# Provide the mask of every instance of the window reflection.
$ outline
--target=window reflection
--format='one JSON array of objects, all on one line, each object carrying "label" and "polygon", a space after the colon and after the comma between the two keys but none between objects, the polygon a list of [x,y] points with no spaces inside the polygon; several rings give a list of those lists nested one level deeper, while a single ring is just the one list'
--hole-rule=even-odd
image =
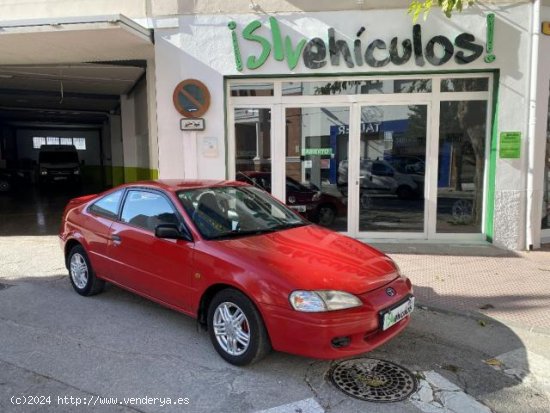
[{"label": "window reflection", "polygon": [[441,102],[439,146],[438,175],[437,222],[436,230],[440,233],[481,233],[485,155],[487,101],[449,101]]},{"label": "window reflection", "polygon": [[271,172],[271,110],[264,108],[236,108],[234,113],[235,119],[235,126],[236,166],[236,172],[257,171]]},{"label": "window reflection", "polygon": [[286,171],[287,177],[286,188],[287,204],[296,210],[305,213],[308,219],[337,231],[347,231],[347,194],[343,194],[338,185],[338,166],[340,161],[348,158],[349,126],[349,107],[315,107],[313,108],[286,108]]},{"label": "window reflection", "polygon": [[[424,186],[426,143],[426,129],[427,109],[425,105],[364,106],[361,111],[360,182],[360,196],[359,205],[360,217],[359,230],[373,232],[424,232]],[[343,180],[347,170],[347,161],[341,163],[339,170]]]}]

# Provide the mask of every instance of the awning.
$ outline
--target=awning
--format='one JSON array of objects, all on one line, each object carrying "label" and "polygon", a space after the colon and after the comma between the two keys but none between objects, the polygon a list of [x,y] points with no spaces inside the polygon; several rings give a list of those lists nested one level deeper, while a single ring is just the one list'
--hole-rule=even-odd
[{"label": "awning", "polygon": [[11,21],[0,21],[0,65],[52,64],[109,61],[132,60],[140,60],[154,57],[153,36],[152,31],[141,26],[123,15],[99,16],[73,18],[42,19]]}]

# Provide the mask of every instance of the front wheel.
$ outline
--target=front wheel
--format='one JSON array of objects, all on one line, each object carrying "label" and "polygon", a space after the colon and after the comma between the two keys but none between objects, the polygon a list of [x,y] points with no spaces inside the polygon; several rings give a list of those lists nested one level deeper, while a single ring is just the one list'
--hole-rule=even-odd
[{"label": "front wheel", "polygon": [[71,249],[67,259],[71,284],[77,293],[84,296],[89,296],[97,294],[103,290],[105,282],[102,280],[97,278],[92,268],[86,253],[83,247],[78,245]]},{"label": "front wheel", "polygon": [[218,293],[211,301],[208,311],[208,328],[211,340],[217,352],[228,362],[234,365],[243,366],[257,362],[269,352],[271,348],[268,335],[261,316],[253,303],[241,292],[231,289],[226,289]]}]

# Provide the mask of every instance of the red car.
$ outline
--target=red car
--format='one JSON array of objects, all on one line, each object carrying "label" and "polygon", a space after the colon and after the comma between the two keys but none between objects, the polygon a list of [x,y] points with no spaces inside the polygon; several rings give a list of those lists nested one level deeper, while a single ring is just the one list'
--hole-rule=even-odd
[{"label": "red car", "polygon": [[101,292],[107,281],[193,317],[208,331],[215,349],[227,361],[236,365],[245,365],[258,360],[271,349],[315,358],[332,359],[356,355],[374,349],[392,338],[405,328],[414,305],[411,284],[390,258],[370,246],[310,223],[260,189],[240,182],[190,181],[143,181],[121,186],[98,195],[90,195],[71,200],[64,211],[60,238],[72,284],[77,293],[88,296]]}]

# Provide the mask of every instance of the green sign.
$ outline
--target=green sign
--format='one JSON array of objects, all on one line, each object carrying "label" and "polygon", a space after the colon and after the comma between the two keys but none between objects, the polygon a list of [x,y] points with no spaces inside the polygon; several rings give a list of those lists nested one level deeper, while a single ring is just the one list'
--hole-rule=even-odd
[{"label": "green sign", "polygon": [[304,148],[302,151],[302,155],[332,155],[332,148]]},{"label": "green sign", "polygon": [[[241,29],[234,20],[227,23],[231,34],[236,69],[241,72],[246,68],[253,71],[264,65],[270,56],[278,62],[286,61],[289,69],[294,71],[301,58],[305,67],[309,69],[319,69],[329,65],[339,67],[342,60],[348,68],[360,67],[364,65],[378,68],[389,64],[404,65],[412,59],[416,66],[424,66],[426,61],[434,66],[440,66],[452,60],[459,65],[469,64],[479,58],[484,53],[484,47],[473,34],[465,32],[458,34],[454,40],[440,34],[430,38],[423,34],[421,24],[414,24],[411,35],[404,38],[393,36],[386,39],[378,39],[368,32],[365,26],[351,28],[356,34],[355,38],[349,34],[345,36],[337,35],[335,28],[329,27],[326,34],[319,33],[319,37],[310,38],[285,35],[279,22],[275,17],[270,16],[266,25],[259,20],[254,20]],[[487,38],[485,62],[490,63],[495,60],[494,49],[494,29],[495,15],[490,13],[487,17]],[[255,45],[256,51],[243,57],[241,45],[243,43]]]},{"label": "green sign", "polygon": [[516,159],[520,158],[521,148],[521,132],[501,132],[500,136],[500,140],[499,155],[501,159]]}]

